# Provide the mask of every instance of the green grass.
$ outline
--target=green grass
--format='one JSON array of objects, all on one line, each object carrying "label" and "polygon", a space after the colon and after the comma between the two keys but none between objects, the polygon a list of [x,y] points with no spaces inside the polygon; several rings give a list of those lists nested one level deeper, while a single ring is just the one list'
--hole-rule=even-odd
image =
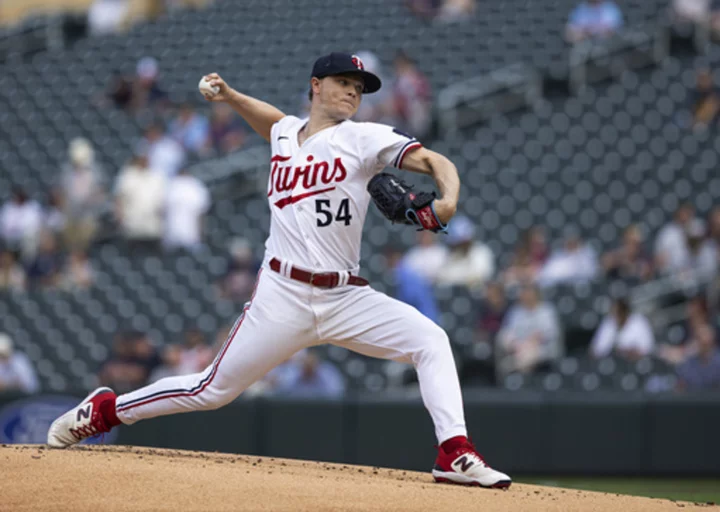
[{"label": "green grass", "polygon": [[660,498],[683,501],[720,504],[720,479],[693,479],[647,478],[587,477],[525,477],[516,480],[521,483],[604,492]]}]

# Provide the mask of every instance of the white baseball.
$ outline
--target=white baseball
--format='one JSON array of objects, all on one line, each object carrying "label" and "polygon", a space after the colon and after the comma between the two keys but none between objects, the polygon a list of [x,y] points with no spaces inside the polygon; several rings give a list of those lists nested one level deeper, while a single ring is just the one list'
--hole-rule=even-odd
[{"label": "white baseball", "polygon": [[211,98],[215,96],[220,90],[218,86],[211,86],[208,78],[202,77],[199,83],[198,87],[201,94],[207,98]]}]

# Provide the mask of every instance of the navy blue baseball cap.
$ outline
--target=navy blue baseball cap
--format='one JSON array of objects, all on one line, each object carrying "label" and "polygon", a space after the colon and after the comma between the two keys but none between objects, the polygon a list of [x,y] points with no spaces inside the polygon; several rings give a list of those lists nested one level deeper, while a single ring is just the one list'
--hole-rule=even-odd
[{"label": "navy blue baseball cap", "polygon": [[312,72],[312,77],[321,78],[343,74],[356,74],[362,79],[364,86],[363,93],[369,94],[378,91],[381,86],[381,80],[374,74],[365,70],[364,65],[360,59],[355,55],[337,52],[333,52],[316,60]]}]

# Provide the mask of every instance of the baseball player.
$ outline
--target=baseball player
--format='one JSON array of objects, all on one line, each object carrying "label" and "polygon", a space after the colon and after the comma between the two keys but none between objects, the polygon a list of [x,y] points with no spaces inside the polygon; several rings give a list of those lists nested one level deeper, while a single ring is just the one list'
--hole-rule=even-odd
[{"label": "baseball player", "polygon": [[[169,414],[216,409],[229,403],[270,370],[303,348],[328,343],[363,354],[413,364],[417,371],[423,401],[432,418],[438,440],[438,455],[432,473],[436,481],[499,488],[511,486],[510,477],[489,467],[467,437],[460,385],[447,333],[415,309],[372,289],[358,273],[362,230],[371,195],[380,209],[390,218],[435,231],[443,231],[456,210],[460,185],[456,168],[447,158],[423,147],[417,140],[384,124],[351,122],[364,94],[374,93],[382,86],[378,77],[364,69],[362,61],[354,55],[334,52],[315,61],[310,82],[311,111],[307,119],[286,115],[273,106],[234,90],[215,72],[204,78],[215,91],[205,98],[228,103],[271,145],[272,153],[267,193],[272,217],[265,258],[252,295],[212,364],[201,373],[167,378],[119,397],[109,387],[98,388],[74,408],[54,421],[48,433],[48,445],[61,449],[120,425]],[[410,192],[402,181],[380,171],[389,166],[432,176],[442,196]]]}]

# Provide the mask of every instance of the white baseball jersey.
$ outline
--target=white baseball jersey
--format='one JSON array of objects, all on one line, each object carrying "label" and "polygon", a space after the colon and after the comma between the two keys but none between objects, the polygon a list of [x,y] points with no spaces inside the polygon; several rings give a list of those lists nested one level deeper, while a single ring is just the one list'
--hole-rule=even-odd
[{"label": "white baseball jersey", "polygon": [[273,126],[271,132],[272,159],[268,186],[271,220],[269,236],[266,242],[266,259],[275,257],[306,269],[318,271],[358,271],[363,226],[370,198],[366,188],[370,178],[389,165],[400,168],[406,153],[421,146],[417,140],[389,126],[375,123],[358,123],[348,120],[333,127],[324,129],[308,138],[302,146],[298,146],[298,133],[308,120],[287,115]]}]

